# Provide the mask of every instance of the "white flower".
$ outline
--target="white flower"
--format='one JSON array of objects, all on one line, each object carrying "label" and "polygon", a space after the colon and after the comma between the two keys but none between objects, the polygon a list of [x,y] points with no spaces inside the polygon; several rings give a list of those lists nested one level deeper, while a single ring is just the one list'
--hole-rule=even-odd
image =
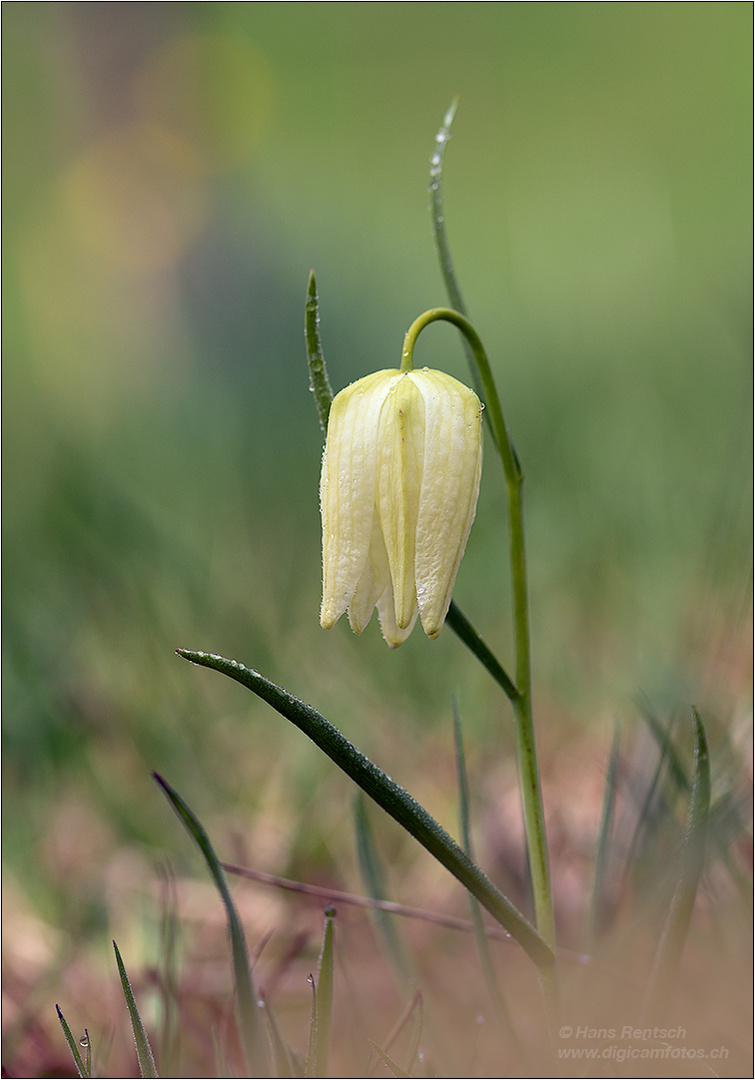
[{"label": "white flower", "polygon": [[425,633],[432,639],[440,634],[450,603],[454,582],[475,513],[481,470],[481,404],[474,392],[444,372],[425,369],[418,371],[383,370],[362,378],[342,390],[332,402],[322,466],[320,493],[323,534],[323,594],[320,625],[330,629],[347,609],[352,630],[361,634],[377,605],[382,632],[390,647],[398,646],[408,637],[419,613]]}]

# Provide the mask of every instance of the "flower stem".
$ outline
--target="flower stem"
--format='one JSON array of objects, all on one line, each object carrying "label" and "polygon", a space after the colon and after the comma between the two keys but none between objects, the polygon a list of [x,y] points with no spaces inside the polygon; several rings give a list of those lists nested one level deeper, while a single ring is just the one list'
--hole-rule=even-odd
[{"label": "flower stem", "polygon": [[417,318],[406,333],[402,353],[401,370],[411,370],[414,347],[420,332],[434,321],[448,321],[459,329],[472,350],[488,408],[492,431],[503,465],[507,494],[514,630],[516,657],[515,673],[516,695],[509,694],[514,711],[518,762],[537,929],[551,946],[555,946],[555,928],[543,807],[536,753],[532,707],[529,614],[522,493],[523,474],[507,430],[491,370],[482,342],[468,319],[454,309],[441,307],[428,310]]}]

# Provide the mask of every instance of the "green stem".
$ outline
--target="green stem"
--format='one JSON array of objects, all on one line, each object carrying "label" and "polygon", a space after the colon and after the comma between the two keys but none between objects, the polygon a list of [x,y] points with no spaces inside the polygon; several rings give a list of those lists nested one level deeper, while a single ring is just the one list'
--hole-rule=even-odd
[{"label": "green stem", "polygon": [[537,762],[532,709],[528,595],[522,493],[523,474],[508,433],[488,360],[480,338],[467,318],[453,309],[439,307],[426,311],[414,321],[405,335],[401,365],[402,370],[411,370],[415,343],[422,330],[435,321],[448,321],[459,329],[471,348],[484,392],[494,438],[503,464],[507,494],[516,665],[515,669],[516,697],[510,695],[514,711],[518,762],[537,928],[551,946],[555,946],[555,928],[543,807]]}]

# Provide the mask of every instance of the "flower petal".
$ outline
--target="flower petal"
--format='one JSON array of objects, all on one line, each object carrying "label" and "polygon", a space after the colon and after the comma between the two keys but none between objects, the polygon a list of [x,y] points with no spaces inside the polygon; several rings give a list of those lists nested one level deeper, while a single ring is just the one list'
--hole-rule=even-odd
[{"label": "flower petal", "polygon": [[353,598],[368,559],[375,511],[375,486],[378,420],[382,404],[389,391],[391,377],[399,372],[393,370],[377,372],[355,382],[337,394],[331,406],[325,450],[323,456],[320,490],[323,542],[323,593],[320,620],[323,627],[330,628],[346,610]]},{"label": "flower petal", "polygon": [[430,638],[438,637],[450,604],[456,576],[475,514],[480,481],[482,454],[481,427],[481,405],[475,393],[444,372],[425,370],[418,374],[417,383],[425,402],[425,439],[424,462],[417,523],[415,566],[417,601],[424,630]]},{"label": "flower petal", "polygon": [[356,634],[360,634],[369,622],[376,605],[385,592],[393,592],[388,561],[378,515],[376,512],[373,516],[372,534],[369,549],[369,555],[353,596],[348,608],[348,615],[351,628]]},{"label": "flower petal", "polygon": [[396,648],[403,643],[410,634],[416,622],[418,613],[416,603],[409,624],[404,627],[399,627],[396,620],[393,589],[388,588],[377,602],[378,613],[382,634],[388,645],[392,648]]},{"label": "flower petal", "polygon": [[425,444],[425,407],[423,397],[416,386],[415,372],[406,372],[391,381],[390,391],[383,403],[380,413],[378,431],[377,503],[393,587],[393,606],[397,626],[403,629],[411,624],[416,611],[415,562],[415,546]]}]

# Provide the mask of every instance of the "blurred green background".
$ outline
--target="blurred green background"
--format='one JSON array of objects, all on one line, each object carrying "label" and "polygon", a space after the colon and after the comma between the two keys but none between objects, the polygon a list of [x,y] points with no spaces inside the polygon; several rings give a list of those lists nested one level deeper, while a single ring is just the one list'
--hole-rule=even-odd
[{"label": "blurred green background", "polygon": [[[349,788],[281,719],[215,674],[193,670],[172,654],[179,645],[242,658],[320,709],[443,817],[454,796],[418,748],[437,744],[450,761],[450,698],[459,691],[470,732],[471,768],[509,755],[506,705],[449,631],[433,644],[418,632],[395,654],[384,648],[376,623],[358,640],[344,621],[328,634],[319,628],[319,428],[308,385],[302,332],[308,270],[317,269],[325,353],[334,387],[398,362],[404,331],[422,310],[446,302],[432,247],[426,186],[434,135],[454,94],[461,96],[444,172],[447,229],[470,314],[490,354],[509,426],[525,469],[536,695],[545,744],[592,729],[604,739],[612,716],[631,714],[637,693],[670,710],[695,701],[726,724],[748,701],[751,564],[751,5],[743,3],[4,3],[4,854],[11,894],[63,939],[78,942],[121,918],[119,944],[134,910],[113,916],[112,903],[154,858],[194,858],[148,773],[162,771],[212,827],[237,829],[259,868],[300,874],[337,861]],[[501,472],[488,445],[478,514],[457,583],[456,600],[506,664],[512,655]],[[468,378],[455,331],[438,325],[422,335],[417,361]]]}]

